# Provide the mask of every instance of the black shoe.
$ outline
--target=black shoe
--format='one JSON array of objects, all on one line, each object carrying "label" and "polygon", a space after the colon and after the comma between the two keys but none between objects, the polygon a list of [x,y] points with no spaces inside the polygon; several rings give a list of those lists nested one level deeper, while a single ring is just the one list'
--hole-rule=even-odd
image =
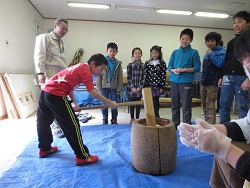
[{"label": "black shoe", "polygon": [[111,124],[118,124],[117,121],[118,120],[111,120]]},{"label": "black shoe", "polygon": [[105,125],[109,123],[108,122],[107,120],[103,120],[103,123],[101,124]]}]

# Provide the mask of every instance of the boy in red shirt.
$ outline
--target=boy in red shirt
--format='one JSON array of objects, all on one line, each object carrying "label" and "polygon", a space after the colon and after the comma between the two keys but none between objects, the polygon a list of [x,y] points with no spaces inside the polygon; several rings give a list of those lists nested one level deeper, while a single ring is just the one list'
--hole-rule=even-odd
[{"label": "boy in red shirt", "polygon": [[[43,158],[58,151],[57,146],[51,146],[53,139],[50,126],[55,118],[64,132],[65,136],[74,152],[76,156],[75,161],[76,165],[92,164],[98,161],[98,156],[91,156],[87,147],[83,143],[79,121],[74,112],[79,110],[74,98],[73,91],[74,87],[82,83],[86,86],[88,92],[95,98],[108,105],[113,108],[117,108],[119,104],[104,97],[95,90],[94,87],[92,75],[97,77],[107,65],[107,59],[101,54],[95,54],[85,63],[81,63],[65,69],[56,74],[52,77],[49,80],[42,89],[39,101],[39,106],[37,112],[37,128],[38,138],[39,156]],[[68,101],[67,96],[69,96],[73,102],[72,104]]]}]

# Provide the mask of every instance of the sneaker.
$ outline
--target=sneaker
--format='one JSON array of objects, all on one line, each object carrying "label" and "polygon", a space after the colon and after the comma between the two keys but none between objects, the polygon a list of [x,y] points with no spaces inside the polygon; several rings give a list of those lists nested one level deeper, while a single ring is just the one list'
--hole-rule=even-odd
[{"label": "sneaker", "polygon": [[118,124],[117,121],[118,120],[111,120],[111,124]]},{"label": "sneaker", "polygon": [[75,160],[75,164],[78,166],[90,164],[96,163],[98,160],[98,156],[92,156],[90,155],[88,159],[83,159],[79,158],[76,156]]},{"label": "sneaker", "polygon": [[109,123],[107,121],[102,121],[104,122],[101,124],[105,125]]},{"label": "sneaker", "polygon": [[88,118],[84,115],[79,115],[78,117],[79,121],[83,122],[81,123],[86,123],[88,120]]},{"label": "sneaker", "polygon": [[44,158],[47,157],[47,156],[57,152],[58,151],[58,147],[56,146],[55,146],[51,147],[52,148],[48,151],[45,151],[40,149],[39,152],[39,156],[40,158]]},{"label": "sneaker", "polygon": [[201,115],[204,115],[204,112],[202,112]]},{"label": "sneaker", "polygon": [[131,119],[130,122],[130,124],[133,124],[134,120],[135,119]]},{"label": "sneaker", "polygon": [[219,117],[219,113],[216,113],[216,117]]},{"label": "sneaker", "polygon": [[55,137],[60,138],[64,138],[65,137],[64,133],[60,127],[58,126],[56,126],[52,128],[52,132]]},{"label": "sneaker", "polygon": [[86,113],[85,116],[86,116],[88,120],[92,119],[92,115],[88,113]]},{"label": "sneaker", "polygon": [[[86,119],[87,122],[88,120],[92,119],[92,115],[86,112],[84,113],[79,112],[79,113],[76,114],[76,115],[79,119],[81,121],[80,119],[83,118],[81,119]],[[85,123],[85,122],[84,121],[84,123]]]}]

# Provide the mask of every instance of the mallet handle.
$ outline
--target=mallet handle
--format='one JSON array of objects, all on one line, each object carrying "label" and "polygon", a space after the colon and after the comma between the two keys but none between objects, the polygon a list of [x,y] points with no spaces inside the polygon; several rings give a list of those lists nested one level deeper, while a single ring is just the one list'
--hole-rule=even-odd
[{"label": "mallet handle", "polygon": [[[142,99],[141,101],[125,102],[121,103],[117,103],[119,107],[122,106],[126,106],[143,105],[144,103]],[[95,105],[93,106],[81,107],[78,109],[83,110],[98,109],[104,108],[108,108],[111,106],[107,105]]]},{"label": "mallet handle", "polygon": [[152,92],[150,87],[146,88],[143,88],[142,91],[144,102],[144,108],[146,116],[146,119],[147,125],[154,126],[156,126],[155,115],[154,110],[154,106],[152,98]]}]

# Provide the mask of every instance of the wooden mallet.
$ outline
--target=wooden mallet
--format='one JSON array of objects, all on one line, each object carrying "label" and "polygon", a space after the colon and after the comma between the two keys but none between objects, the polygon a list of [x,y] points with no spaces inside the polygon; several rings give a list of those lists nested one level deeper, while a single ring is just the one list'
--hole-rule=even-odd
[{"label": "wooden mallet", "polygon": [[[146,119],[147,125],[156,126],[156,124],[154,112],[154,108],[153,104],[151,88],[143,88],[142,91],[143,97],[143,101],[137,101],[129,102],[117,103],[119,107],[124,106],[140,105],[144,105],[145,112],[146,116]],[[99,109],[104,108],[108,108],[111,106],[107,105],[95,105],[93,106],[81,107],[78,109],[82,110]]]},{"label": "wooden mallet", "polygon": [[[80,110],[87,110],[94,109],[109,108],[110,106],[105,104],[103,105],[98,105],[83,107],[79,107]],[[142,105],[145,103],[142,101],[132,101],[134,102],[129,102],[117,103],[119,107],[123,106],[138,105]]]},{"label": "wooden mallet", "polygon": [[154,111],[154,107],[153,103],[152,96],[151,88],[143,88],[142,91],[144,104],[144,108],[146,116],[146,121],[147,125],[154,126],[156,126],[155,115]]}]

